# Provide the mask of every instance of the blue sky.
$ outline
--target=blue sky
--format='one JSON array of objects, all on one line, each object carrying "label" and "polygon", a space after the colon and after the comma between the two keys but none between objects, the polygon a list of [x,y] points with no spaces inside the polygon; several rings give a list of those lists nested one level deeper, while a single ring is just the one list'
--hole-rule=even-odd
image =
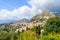
[{"label": "blue sky", "polygon": [[59,12],[60,14],[60,0],[0,0],[0,23],[4,23],[8,22],[21,20],[21,19],[25,18],[30,19],[37,14],[41,13],[42,12],[48,10],[46,11],[55,12]]},{"label": "blue sky", "polygon": [[0,0],[0,10],[3,9],[14,10],[12,9],[17,8],[21,6],[26,5],[28,6],[27,0]]}]

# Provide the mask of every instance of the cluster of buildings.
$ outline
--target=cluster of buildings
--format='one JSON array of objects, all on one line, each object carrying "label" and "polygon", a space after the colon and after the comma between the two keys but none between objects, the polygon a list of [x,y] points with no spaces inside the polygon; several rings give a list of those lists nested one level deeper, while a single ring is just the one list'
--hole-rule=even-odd
[{"label": "cluster of buildings", "polygon": [[[14,31],[16,32],[20,31],[18,32],[27,31],[25,30],[30,29],[39,25],[43,26],[45,23],[43,22],[35,22],[37,21],[27,23],[26,22],[13,24],[11,25],[15,26],[19,27]],[[19,26],[17,26],[17,25],[18,25]]]}]

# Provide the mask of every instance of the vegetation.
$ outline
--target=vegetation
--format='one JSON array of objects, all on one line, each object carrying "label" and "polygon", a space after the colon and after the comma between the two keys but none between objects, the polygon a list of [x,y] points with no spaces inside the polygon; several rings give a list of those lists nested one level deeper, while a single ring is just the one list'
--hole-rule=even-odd
[{"label": "vegetation", "polygon": [[[16,34],[13,28],[10,27],[12,26],[8,27],[9,25],[10,24],[6,24],[4,29],[0,29],[0,40],[60,40],[60,18],[56,17],[54,17],[49,19],[48,19],[46,23],[43,27],[39,25],[31,29],[29,29],[23,32],[18,32]],[[41,34],[41,30],[45,30],[43,32],[43,34]],[[38,17],[38,19],[39,19],[39,18]],[[42,20],[42,19],[41,18],[41,20]],[[43,20],[44,20],[44,19],[43,18]],[[18,26],[19,26],[19,25],[18,24]],[[42,35],[42,36],[41,37],[41,35]]]},{"label": "vegetation", "polygon": [[45,25],[45,33],[47,34],[52,32],[53,33],[60,33],[60,18],[56,17],[49,19]]}]

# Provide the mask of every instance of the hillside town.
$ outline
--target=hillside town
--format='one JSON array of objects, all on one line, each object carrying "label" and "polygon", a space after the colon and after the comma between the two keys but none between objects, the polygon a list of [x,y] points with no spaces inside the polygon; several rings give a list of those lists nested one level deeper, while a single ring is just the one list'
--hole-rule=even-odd
[{"label": "hillside town", "polygon": [[[24,22],[20,23],[10,24],[12,25],[10,26],[17,27],[18,24],[19,28],[16,29],[15,32],[19,32],[17,31],[22,32],[23,30],[26,31],[28,29],[33,29],[31,28],[36,27],[40,25],[42,27],[45,25],[46,21],[41,21],[43,22],[39,21],[35,21],[31,22]],[[43,18],[47,19],[51,18],[49,16],[44,16]]]}]

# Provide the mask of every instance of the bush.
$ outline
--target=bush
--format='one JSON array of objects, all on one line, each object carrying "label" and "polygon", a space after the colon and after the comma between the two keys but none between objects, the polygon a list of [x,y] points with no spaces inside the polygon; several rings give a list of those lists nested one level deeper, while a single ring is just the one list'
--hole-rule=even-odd
[{"label": "bush", "polygon": [[0,40],[17,40],[18,38],[18,34],[17,34],[12,31],[8,32],[3,30],[0,30]]},{"label": "bush", "polygon": [[26,31],[20,34],[20,40],[37,40],[36,33],[32,31],[28,30],[29,31]]},{"label": "bush", "polygon": [[48,36],[43,36],[39,39],[42,40],[60,40],[60,34],[57,33],[56,35],[56,33],[52,34],[53,33],[46,35]]},{"label": "bush", "polygon": [[0,40],[8,40],[9,39],[8,34],[8,32],[0,30]]},{"label": "bush", "polygon": [[45,27],[45,33],[47,34],[52,32],[59,33],[60,33],[60,18],[56,17],[50,19],[46,22]]},{"label": "bush", "polygon": [[41,29],[43,28],[39,25],[35,27],[31,29],[31,30],[35,32],[39,35],[41,34]]}]

